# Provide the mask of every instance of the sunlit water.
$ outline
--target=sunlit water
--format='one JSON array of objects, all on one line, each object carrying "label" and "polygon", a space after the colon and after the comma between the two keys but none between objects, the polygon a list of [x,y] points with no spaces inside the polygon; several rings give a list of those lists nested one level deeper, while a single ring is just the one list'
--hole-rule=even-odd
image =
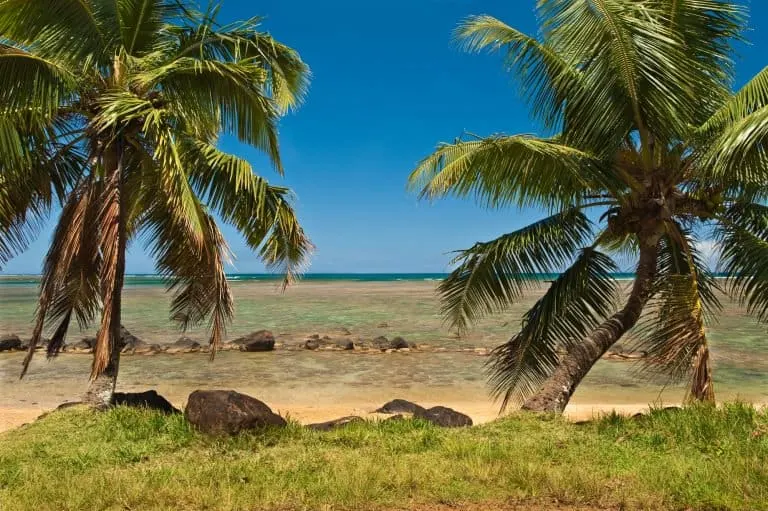
[{"label": "sunlit water", "polygon": [[[442,321],[434,292],[435,282],[398,282],[306,281],[280,294],[272,282],[233,282],[237,313],[228,333],[229,339],[260,329],[270,329],[285,345],[297,345],[308,335],[316,333],[342,339],[341,327],[351,331],[350,339],[401,335],[411,342],[450,349],[446,353],[422,352],[380,354],[345,352],[276,351],[269,353],[222,352],[212,364],[206,354],[123,356],[119,384],[121,390],[155,389],[181,405],[188,393],[197,388],[233,388],[283,406],[318,407],[342,404],[370,408],[396,396],[433,403],[482,403],[492,407],[482,369],[487,358],[457,349],[496,346],[513,334],[523,312],[536,300],[539,290],[504,315],[485,319],[468,335],[460,339],[450,333]],[[768,402],[768,340],[764,329],[728,302],[718,324],[710,329],[718,398]],[[78,397],[86,385],[90,356],[65,354],[50,362],[37,355],[27,379],[17,381],[22,354],[0,353],[0,407],[49,406]],[[575,403],[623,404],[680,401],[683,389],[636,377],[630,362],[600,361],[575,396]],[[168,318],[168,297],[159,285],[130,285],[125,288],[123,323],[131,332],[149,343],[174,342],[180,335]],[[34,284],[14,284],[0,283],[0,332],[30,336],[37,290]],[[205,343],[204,328],[185,334]],[[74,342],[89,332],[71,332],[68,341]]]}]

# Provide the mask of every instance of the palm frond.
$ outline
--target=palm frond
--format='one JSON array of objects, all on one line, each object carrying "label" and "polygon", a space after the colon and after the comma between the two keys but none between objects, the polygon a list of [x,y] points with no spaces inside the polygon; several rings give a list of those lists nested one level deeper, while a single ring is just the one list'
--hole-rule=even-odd
[{"label": "palm frond", "polygon": [[547,127],[554,128],[561,119],[565,100],[573,96],[573,89],[579,86],[580,77],[572,62],[566,60],[547,44],[521,32],[490,16],[472,16],[463,21],[456,30],[455,35],[467,51],[480,51],[486,49],[493,51],[505,51],[505,64],[521,81],[521,95],[531,101],[533,115],[543,119]]},{"label": "palm frond", "polygon": [[73,97],[76,80],[75,75],[68,69],[57,62],[14,47],[0,44],[0,112],[6,114],[10,111],[37,111],[49,116],[56,112],[62,102]]},{"label": "palm frond", "polygon": [[121,46],[128,55],[141,55],[150,52],[154,47],[160,31],[167,22],[174,18],[183,14],[179,2],[171,0],[117,0],[116,5],[116,11],[119,28]]},{"label": "palm frond", "polygon": [[768,166],[768,104],[758,109],[729,125],[720,132],[718,136],[710,140],[702,159],[702,167],[707,170],[701,173],[706,177],[743,185],[763,185],[768,177],[766,170]]},{"label": "palm frond", "polygon": [[502,236],[492,241],[475,244],[472,248],[460,252],[453,262],[459,264],[437,288],[442,302],[442,311],[453,328],[463,331],[475,320],[487,314],[501,311],[519,299],[527,288],[532,285],[531,276],[540,273],[553,273],[564,267],[587,242],[591,233],[591,224],[585,215],[577,210],[571,209],[546,218],[517,231]]},{"label": "palm frond", "polygon": [[618,286],[611,274],[617,270],[615,263],[607,256],[591,248],[585,248],[574,263],[553,282],[548,290],[524,316],[521,330],[506,343],[495,349],[488,364],[489,380],[494,397],[502,399],[502,410],[512,403],[519,403],[536,391],[559,364],[558,349],[565,349],[580,341],[614,312],[618,298]]},{"label": "palm frond", "polygon": [[194,57],[203,60],[213,59],[231,62],[250,62],[259,66],[267,73],[268,93],[281,112],[298,107],[304,100],[308,88],[311,72],[296,51],[274,39],[270,34],[260,31],[261,17],[255,17],[223,26],[219,25],[216,21],[218,9],[214,8],[205,13],[190,16],[188,25],[173,27],[170,32],[176,41],[173,58]]},{"label": "palm frond", "polygon": [[738,122],[756,111],[768,106],[768,66],[756,75],[735,94],[730,97],[699,129],[700,132],[718,132],[728,125]]},{"label": "palm frond", "polygon": [[142,220],[142,230],[146,233],[148,249],[157,262],[157,272],[165,278],[169,291],[173,293],[171,308],[171,318],[179,323],[182,329],[208,321],[211,332],[210,341],[212,358],[223,340],[227,325],[233,314],[233,301],[223,266],[229,259],[229,252],[225,241],[218,229],[212,216],[205,212],[201,204],[197,202],[195,213],[199,218],[195,221],[203,224],[202,236],[190,231],[189,226],[193,222],[183,217],[183,211],[169,206],[170,202],[163,197],[156,197],[151,203],[146,216]]},{"label": "palm frond", "polygon": [[48,345],[48,357],[54,357],[63,345],[71,317],[75,316],[81,328],[89,327],[100,307],[99,275],[101,264],[101,255],[99,251],[99,216],[101,208],[101,185],[89,179],[72,192],[64,206],[52,239],[51,245],[45,259],[40,287],[40,293],[35,324],[27,355],[24,360],[21,376],[25,374],[46,325],[52,323],[58,323],[55,333]]},{"label": "palm frond", "polygon": [[495,136],[480,140],[458,141],[453,144],[441,144],[433,154],[422,160],[409,177],[409,188],[421,191],[421,197],[431,199],[452,195],[459,197],[474,196],[478,202],[490,207],[539,205],[552,209],[563,209],[577,202],[589,191],[609,187],[621,187],[621,183],[604,172],[599,160],[584,152],[562,144],[556,139],[543,139],[522,135],[512,136]]},{"label": "palm frond", "polygon": [[718,231],[718,241],[721,247],[720,270],[727,275],[727,289],[740,300],[741,304],[746,306],[748,312],[762,322],[768,321],[768,207],[762,204],[748,203],[737,203],[729,208]]},{"label": "palm frond", "polygon": [[280,161],[276,125],[280,111],[263,88],[268,75],[259,64],[250,61],[226,62],[188,58],[179,58],[166,65],[136,76],[135,83],[142,88],[161,90],[168,109],[184,120],[189,130],[207,131],[212,119],[217,120],[219,129],[226,134],[232,134],[242,141],[264,151],[278,170],[282,169]]},{"label": "palm frond", "polygon": [[0,5],[0,36],[27,47],[34,47],[40,55],[73,64],[80,64],[88,58],[96,57],[97,62],[103,63],[103,57],[114,51],[114,46],[101,30],[96,15],[99,8],[111,2],[78,0],[1,0]]},{"label": "palm frond", "polygon": [[101,199],[101,207],[98,214],[98,251],[102,258],[99,275],[100,293],[102,305],[101,321],[97,332],[90,378],[95,380],[109,365],[119,339],[115,337],[120,327],[121,296],[123,283],[126,241],[125,236],[126,206],[123,194],[123,159],[121,142],[115,142],[115,146],[107,148],[106,151],[115,151],[114,161],[105,160],[105,169],[104,187]]},{"label": "palm frond", "polygon": [[639,372],[667,376],[673,383],[690,378],[689,399],[713,401],[714,395],[709,366],[709,344],[706,333],[707,324],[715,322],[722,307],[716,293],[722,291],[712,272],[706,267],[690,233],[676,225],[669,225],[669,233],[661,241],[657,263],[657,273],[652,296],[645,309],[642,319],[635,332],[636,342],[634,349],[647,351],[648,355],[641,363]]},{"label": "palm frond", "polygon": [[261,256],[269,268],[285,275],[284,286],[293,281],[304,268],[313,249],[313,245],[303,231],[289,202],[289,193],[287,189],[270,185],[265,179],[255,174],[248,161],[223,152],[211,145],[199,140],[190,140],[185,143],[183,156],[193,187],[213,210],[217,211],[222,218],[236,227],[243,235],[248,246],[254,250],[259,250]]}]

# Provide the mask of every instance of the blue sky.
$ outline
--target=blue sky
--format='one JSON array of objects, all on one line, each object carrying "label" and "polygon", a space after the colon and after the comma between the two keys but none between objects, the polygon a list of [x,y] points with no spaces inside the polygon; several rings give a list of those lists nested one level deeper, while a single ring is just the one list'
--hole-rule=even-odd
[{"label": "blue sky", "polygon": [[[343,0],[222,0],[222,21],[231,21],[257,15],[267,16],[263,27],[283,42],[296,48],[313,70],[313,80],[306,105],[282,121],[281,144],[286,176],[280,180],[256,151],[226,139],[223,148],[249,158],[264,176],[294,188],[299,217],[317,247],[310,272],[445,272],[451,251],[512,231],[541,216],[536,210],[487,211],[468,201],[446,200],[433,203],[420,202],[405,190],[406,178],[418,160],[427,155],[439,141],[450,141],[466,131],[478,134],[537,132],[511,75],[503,73],[499,56],[463,54],[451,41],[451,32],[460,20],[471,14],[491,14],[528,33],[535,33],[534,0],[399,0],[377,1]],[[768,64],[768,1],[752,1],[750,44],[740,46],[737,64],[739,85]],[[38,273],[50,235],[51,224],[27,251],[9,263],[3,273]],[[237,258],[231,272],[260,272],[264,268],[232,229],[223,229]],[[137,243],[128,254],[128,273],[151,273],[154,265]]]}]

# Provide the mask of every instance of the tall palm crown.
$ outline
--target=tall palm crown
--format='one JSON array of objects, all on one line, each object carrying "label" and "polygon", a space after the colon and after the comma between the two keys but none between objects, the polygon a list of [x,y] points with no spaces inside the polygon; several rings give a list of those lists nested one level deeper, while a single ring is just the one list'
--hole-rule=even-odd
[{"label": "tall palm crown", "polygon": [[25,369],[46,325],[56,328],[47,350],[50,356],[59,351],[73,316],[82,327],[91,323],[102,309],[92,371],[94,379],[114,364],[120,329],[120,293],[123,283],[126,244],[143,239],[173,293],[172,316],[185,325],[209,321],[213,354],[234,311],[224,269],[229,252],[212,214],[235,226],[268,265],[286,274],[286,283],[301,266],[312,247],[291,208],[289,190],[271,185],[255,174],[248,162],[216,148],[219,134],[230,135],[267,153],[277,171],[282,172],[278,148],[277,123],[282,114],[302,101],[310,72],[297,53],[258,29],[259,18],[224,26],[216,21],[217,9],[197,13],[172,0],[0,0],[0,261],[0,265],[24,248],[52,204],[59,200],[63,207],[44,266],[36,327]]},{"label": "tall palm crown", "polygon": [[[554,273],[568,267],[524,316],[520,331],[494,352],[489,366],[492,389],[505,405],[512,400],[529,409],[562,411],[582,378],[613,343],[638,323],[636,335],[649,353],[646,368],[665,372],[677,378],[691,376],[691,398],[714,399],[705,326],[718,310],[717,284],[696,249],[696,233],[713,232],[722,245],[721,267],[729,277],[726,285],[761,320],[768,318],[768,209],[762,204],[768,190],[768,67],[736,94],[729,93],[733,77],[732,44],[744,28],[745,12],[730,1],[710,0],[538,0],[541,37],[530,37],[489,16],[470,17],[456,32],[468,49],[502,51],[531,105],[533,115],[553,137],[498,135],[443,144],[412,173],[409,183],[429,199],[447,195],[472,196],[489,207],[537,206],[550,212],[550,217],[459,253],[456,268],[439,288],[448,320],[461,331],[479,316],[504,310],[533,286],[526,276],[535,273]],[[611,256],[617,252],[637,258],[636,278],[628,296],[623,295],[611,274],[618,269]],[[596,223],[585,214],[592,208],[601,215]]]}]

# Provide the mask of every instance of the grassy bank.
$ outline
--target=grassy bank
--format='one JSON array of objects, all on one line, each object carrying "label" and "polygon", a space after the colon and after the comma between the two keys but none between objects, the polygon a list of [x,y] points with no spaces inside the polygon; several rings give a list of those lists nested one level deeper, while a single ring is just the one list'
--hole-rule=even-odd
[{"label": "grassy bank", "polygon": [[380,509],[479,503],[537,502],[606,507],[694,509],[768,509],[768,412],[733,403],[720,409],[697,407],[675,412],[657,411],[641,419],[607,418],[581,426],[553,418],[517,417],[470,429],[444,430],[419,421],[395,421],[357,425],[326,433],[312,432],[297,425],[230,438],[209,438],[194,432],[181,416],[166,417],[152,412],[122,408],[99,414],[79,409],[58,412],[25,427],[0,435],[0,510],[29,509]]}]

